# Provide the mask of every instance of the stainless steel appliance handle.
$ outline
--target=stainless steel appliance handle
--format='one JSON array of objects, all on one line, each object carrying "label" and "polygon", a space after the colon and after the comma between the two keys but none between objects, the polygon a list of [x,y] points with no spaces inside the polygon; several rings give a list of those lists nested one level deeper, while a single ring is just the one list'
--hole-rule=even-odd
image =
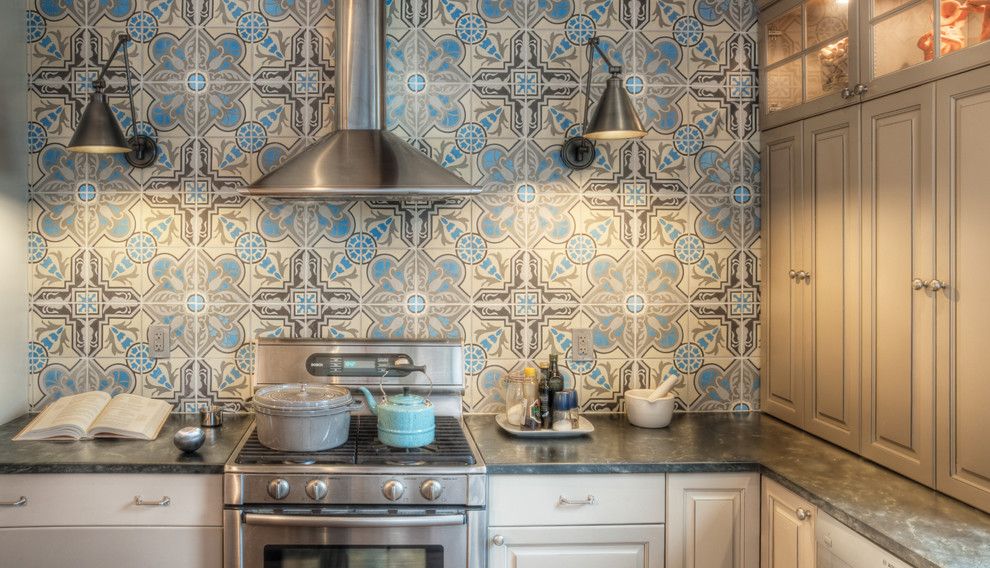
[{"label": "stainless steel appliance handle", "polygon": [[411,527],[453,526],[466,524],[466,514],[405,516],[378,516],[374,517],[358,516],[310,516],[244,513],[243,518],[244,524],[289,527],[319,527],[342,528],[376,528]]}]

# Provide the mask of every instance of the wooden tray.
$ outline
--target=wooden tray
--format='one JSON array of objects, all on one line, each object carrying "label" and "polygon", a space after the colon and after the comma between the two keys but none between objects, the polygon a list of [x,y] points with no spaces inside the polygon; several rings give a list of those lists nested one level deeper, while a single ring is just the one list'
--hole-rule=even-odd
[{"label": "wooden tray", "polygon": [[500,428],[511,435],[523,438],[568,438],[581,436],[589,434],[594,431],[594,425],[583,416],[579,416],[579,427],[576,429],[560,431],[550,430],[526,430],[509,423],[507,417],[503,414],[497,414],[495,420]]}]

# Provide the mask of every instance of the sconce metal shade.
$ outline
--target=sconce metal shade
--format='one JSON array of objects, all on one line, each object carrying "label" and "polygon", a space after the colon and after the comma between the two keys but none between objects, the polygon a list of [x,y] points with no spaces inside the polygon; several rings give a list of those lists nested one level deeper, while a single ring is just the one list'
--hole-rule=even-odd
[{"label": "sconce metal shade", "polygon": [[607,81],[605,89],[598,104],[588,122],[584,135],[587,139],[598,140],[611,140],[635,138],[641,138],[646,134],[628,94],[621,84],[621,79],[613,73]]},{"label": "sconce metal shade", "polygon": [[81,117],[80,122],[73,135],[68,147],[70,151],[89,153],[129,153],[133,150],[125,137],[112,111],[105,94],[98,91],[91,94],[90,99]]}]

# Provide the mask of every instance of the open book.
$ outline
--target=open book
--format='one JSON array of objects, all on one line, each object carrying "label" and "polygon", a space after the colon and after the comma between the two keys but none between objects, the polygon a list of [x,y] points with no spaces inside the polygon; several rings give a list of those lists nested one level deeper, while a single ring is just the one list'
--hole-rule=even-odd
[{"label": "open book", "polygon": [[157,437],[173,407],[166,402],[129,394],[120,394],[115,397],[101,391],[93,391],[65,397],[53,402],[14,437],[13,441],[38,440],[77,440],[98,437],[152,440]]}]

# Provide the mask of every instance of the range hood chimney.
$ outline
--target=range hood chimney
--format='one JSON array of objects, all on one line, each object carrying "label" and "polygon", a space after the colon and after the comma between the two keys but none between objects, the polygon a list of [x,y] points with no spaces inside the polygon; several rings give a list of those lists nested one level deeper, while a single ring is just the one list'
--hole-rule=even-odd
[{"label": "range hood chimney", "polygon": [[249,195],[289,198],[368,199],[390,199],[457,196],[477,194],[480,190],[438,164],[400,138],[385,130],[385,27],[384,0],[336,0],[336,131],[326,136],[248,186],[244,191]]}]

